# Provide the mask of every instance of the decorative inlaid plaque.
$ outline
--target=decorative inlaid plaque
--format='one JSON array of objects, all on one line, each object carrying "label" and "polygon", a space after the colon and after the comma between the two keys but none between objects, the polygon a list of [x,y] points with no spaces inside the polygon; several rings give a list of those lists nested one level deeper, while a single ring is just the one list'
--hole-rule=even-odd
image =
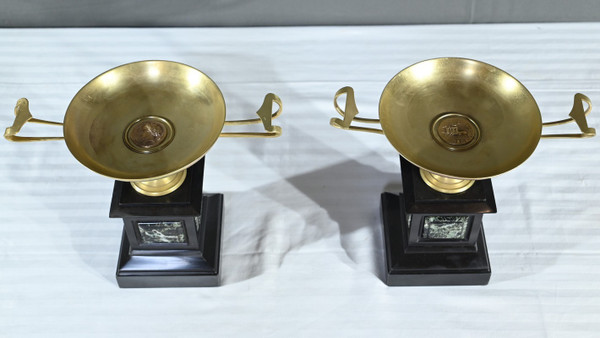
[{"label": "decorative inlaid plaque", "polygon": [[470,221],[470,216],[428,216],[424,218],[422,238],[425,239],[441,239],[462,240],[466,240]]},{"label": "decorative inlaid plaque", "polygon": [[165,221],[161,222],[138,222],[137,224],[141,238],[140,239],[141,244],[177,243],[187,243],[187,237],[183,226],[183,222],[177,221]]}]

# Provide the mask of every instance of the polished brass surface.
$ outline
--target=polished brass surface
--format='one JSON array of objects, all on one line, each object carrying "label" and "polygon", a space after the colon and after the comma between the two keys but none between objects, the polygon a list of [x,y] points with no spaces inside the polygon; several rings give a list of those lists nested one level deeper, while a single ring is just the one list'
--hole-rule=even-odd
[{"label": "polished brass surface", "polygon": [[14,110],[15,119],[11,127],[6,128],[4,135],[5,139],[15,142],[47,141],[48,140],[63,140],[65,137],[28,137],[16,136],[24,125],[25,123],[29,122],[42,124],[62,126],[63,124],[59,122],[55,122],[37,119],[32,117],[32,115],[29,109],[29,102],[25,97],[18,100]]},{"label": "polished brass surface", "polygon": [[475,180],[453,178],[445,176],[432,173],[421,168],[419,171],[421,177],[426,184],[433,189],[440,192],[450,194],[454,194],[462,192],[468,190],[475,182]]},{"label": "polished brass surface", "polygon": [[143,181],[135,181],[129,182],[135,190],[140,193],[149,196],[162,196],[170,193],[174,191],[182,185],[187,175],[187,168],[186,170],[182,170],[168,176],[153,180]]},{"label": "polished brass surface", "polygon": [[[225,103],[219,88],[208,76],[192,67],[180,63],[165,61],[143,61],[123,65],[104,72],[89,82],[75,95],[67,109],[64,120],[64,134],[66,143],[72,154],[83,164],[97,173],[123,181],[148,181],[171,175],[192,165],[206,153],[218,138],[225,121]],[[175,135],[168,145],[158,151],[148,152],[131,150],[133,142],[127,142],[128,136],[126,131],[133,126],[138,119],[143,119],[150,116],[166,120],[175,130]]]},{"label": "polished brass surface", "polygon": [[[365,123],[380,123],[380,119],[357,118],[358,110],[355,102],[354,91],[352,87],[344,87],[336,92],[334,99],[334,107],[339,114],[343,116],[343,120],[336,118],[332,118],[330,121],[330,125],[341,129],[358,131],[369,132],[379,134],[383,134],[383,130],[374,128],[361,127],[351,126],[351,122],[354,121]],[[344,111],[340,108],[337,101],[338,97],[345,94],[346,94],[346,102]]]},{"label": "polished brass surface", "polygon": [[[72,154],[83,164],[93,171],[118,180],[132,182],[138,192],[152,196],[164,195],[175,190],[185,180],[185,169],[201,159],[219,137],[278,137],[281,133],[281,127],[272,125],[272,119],[280,115],[282,110],[281,100],[275,94],[269,93],[257,113],[259,118],[235,121],[225,121],[225,101],[219,88],[207,75],[188,65],[169,61],[141,61],[119,66],[102,73],[82,87],[69,104],[62,123],[34,119],[28,109],[28,101],[24,98],[19,100],[15,109],[16,118],[12,126],[6,129],[5,139],[18,142],[63,139],[63,137],[21,137],[16,135],[26,122],[30,122],[63,125],[64,140]],[[224,125],[242,125],[262,123],[266,132],[238,132],[220,133]],[[278,105],[277,111],[272,113],[273,102]]]},{"label": "polished brass surface", "polygon": [[[574,97],[574,103],[571,111],[569,114],[570,118],[552,122],[543,123],[543,127],[566,124],[571,122],[575,122],[583,133],[577,134],[545,134],[541,135],[541,138],[588,138],[596,135],[595,129],[588,127],[586,116],[591,112],[592,106],[591,100],[583,94],[577,93]],[[587,103],[587,108],[583,109],[583,102]]]},{"label": "polished brass surface", "polygon": [[[527,159],[535,149],[540,138],[542,122],[538,106],[533,97],[525,87],[508,73],[482,62],[458,58],[441,58],[420,62],[405,69],[392,78],[383,91],[379,106],[382,128],[391,144],[409,161],[421,168],[436,174],[463,179],[481,179],[495,176],[512,169]],[[466,151],[452,151],[435,140],[428,131],[439,116],[448,113],[456,113],[466,117],[474,122],[480,131],[478,142]]]},{"label": "polished brass surface", "polygon": [[[225,121],[225,125],[246,125],[260,123],[262,122],[266,132],[238,132],[234,133],[230,132],[220,134],[221,137],[279,137],[281,134],[281,127],[272,125],[272,119],[274,119],[280,115],[282,111],[282,103],[279,97],[272,93],[268,93],[265,97],[262,105],[256,113],[259,117],[258,119],[235,120],[229,121]],[[275,113],[271,113],[272,109],[273,103],[277,104],[278,108]]]},{"label": "polished brass surface", "polygon": [[[355,117],[358,113],[352,88],[344,87],[337,92],[334,99],[334,107],[345,119],[332,118],[330,123],[336,128],[383,133],[398,152],[406,159],[422,169],[422,178],[436,190],[449,193],[457,192],[470,181],[492,177],[512,169],[519,165],[531,155],[541,138],[579,138],[595,136],[595,130],[587,125],[586,116],[591,110],[591,101],[584,94],[576,94],[570,119],[542,124],[540,111],[533,97],[523,85],[508,73],[486,63],[462,58],[439,58],[420,62],[406,68],[392,78],[383,91],[379,105],[379,116],[382,129],[351,127],[352,121],[366,122]],[[571,134],[541,135],[542,127],[566,123],[576,121],[582,134]],[[340,110],[337,100],[341,94],[347,94],[345,111]],[[583,102],[587,102],[588,108],[583,110]],[[375,118],[367,122],[378,122]]]}]

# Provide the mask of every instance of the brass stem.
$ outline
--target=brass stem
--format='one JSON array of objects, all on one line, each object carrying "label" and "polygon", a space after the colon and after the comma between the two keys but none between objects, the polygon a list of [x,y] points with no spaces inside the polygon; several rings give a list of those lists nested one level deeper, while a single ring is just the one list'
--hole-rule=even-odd
[{"label": "brass stem", "polygon": [[149,196],[162,196],[170,193],[174,191],[182,185],[185,180],[187,170],[182,170],[174,174],[157,179],[145,181],[134,181],[130,182],[132,186],[138,193]]},{"label": "brass stem", "polygon": [[463,179],[449,177],[432,173],[423,169],[419,169],[421,177],[426,184],[433,189],[440,192],[450,194],[455,194],[463,192],[469,189],[475,182],[475,180]]}]

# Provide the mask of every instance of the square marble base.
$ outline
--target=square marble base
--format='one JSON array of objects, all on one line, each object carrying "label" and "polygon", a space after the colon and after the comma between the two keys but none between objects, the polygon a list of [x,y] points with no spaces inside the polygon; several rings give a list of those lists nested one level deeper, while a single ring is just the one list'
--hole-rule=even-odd
[{"label": "square marble base", "polygon": [[402,194],[382,193],[381,198],[381,207],[386,254],[385,283],[389,286],[422,286],[445,285],[486,285],[489,281],[491,272],[484,234],[482,226],[475,245],[476,250],[469,252],[457,252],[451,249],[437,248],[435,252],[409,252],[408,247],[408,229],[406,213]]},{"label": "square marble base", "polygon": [[202,199],[199,240],[201,249],[161,250],[132,250],[126,234],[123,234],[116,275],[118,285],[123,288],[172,287],[203,287],[219,285],[219,268],[223,199],[223,194],[203,194]]}]

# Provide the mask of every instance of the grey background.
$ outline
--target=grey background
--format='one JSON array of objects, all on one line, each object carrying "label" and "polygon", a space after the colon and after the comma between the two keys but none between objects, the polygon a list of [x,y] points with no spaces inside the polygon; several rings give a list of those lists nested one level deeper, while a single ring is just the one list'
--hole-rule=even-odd
[{"label": "grey background", "polygon": [[487,23],[600,21],[600,1],[594,0],[438,0],[240,0],[209,1],[205,0],[110,0],[106,1],[92,0],[56,0],[52,1],[30,0],[0,0],[0,27],[88,27],[155,26],[284,26],[307,25],[353,25]]}]

